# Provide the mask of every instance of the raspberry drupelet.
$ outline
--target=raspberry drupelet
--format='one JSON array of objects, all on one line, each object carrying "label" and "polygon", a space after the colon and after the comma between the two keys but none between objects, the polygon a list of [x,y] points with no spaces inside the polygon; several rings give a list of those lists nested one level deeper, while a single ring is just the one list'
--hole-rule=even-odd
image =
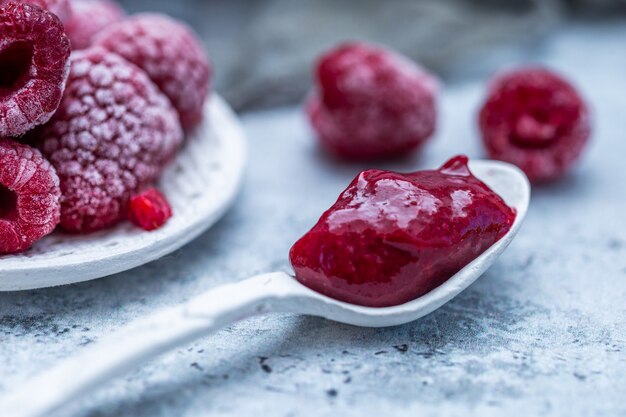
[{"label": "raspberry drupelet", "polygon": [[59,180],[54,169],[48,161],[44,159],[39,151],[29,146],[6,139],[0,138],[0,254],[14,253],[23,251],[31,247],[33,243],[52,232],[59,222],[60,214],[60,195]]},{"label": "raspberry drupelet", "polygon": [[109,227],[126,218],[128,201],[134,192],[157,179],[165,165],[172,159],[182,140],[182,130],[176,113],[168,100],[149,79],[145,73],[119,56],[101,48],[92,48],[73,53],[71,70],[65,95],[58,111],[50,122],[39,133],[41,149],[55,167],[60,178],[62,191],[61,226],[70,232],[85,233]]},{"label": "raspberry drupelet", "polygon": [[202,119],[205,101],[210,91],[212,67],[199,41],[190,28],[183,23],[161,14],[146,13],[137,15],[113,25],[96,36],[94,43],[120,55],[144,70],[152,80],[171,101],[178,112],[184,129],[188,130],[198,125]]},{"label": "raspberry drupelet", "polygon": [[319,59],[315,73],[316,85],[307,103],[308,116],[322,146],[333,154],[349,159],[375,159],[401,156],[422,146],[435,130],[437,79],[415,63],[396,53],[382,47],[358,42],[342,44],[326,53]]},{"label": "raspberry drupelet", "polygon": [[579,159],[589,139],[591,130],[589,113],[586,104],[573,86],[561,76],[550,70],[538,67],[511,70],[497,75],[490,83],[486,99],[479,113],[479,125],[484,143],[489,157],[512,163],[520,167],[532,181],[545,181],[557,179],[569,171]]},{"label": "raspberry drupelet", "polygon": [[53,14],[31,4],[10,3],[0,8],[0,137],[18,137],[35,127],[48,121],[57,109],[62,97],[69,70],[70,43],[64,31],[61,21]]},{"label": "raspberry drupelet", "polygon": [[66,32],[71,42],[73,50],[78,50],[85,49],[92,46],[94,36],[101,31],[111,25],[122,20],[125,15],[124,11],[117,3],[107,0],[71,0],[72,12],[72,17],[65,25]]},{"label": "raspberry drupelet", "polygon": [[167,199],[160,191],[155,188],[150,188],[132,197],[129,204],[129,221],[147,231],[152,231],[161,228],[172,216],[172,209]]}]

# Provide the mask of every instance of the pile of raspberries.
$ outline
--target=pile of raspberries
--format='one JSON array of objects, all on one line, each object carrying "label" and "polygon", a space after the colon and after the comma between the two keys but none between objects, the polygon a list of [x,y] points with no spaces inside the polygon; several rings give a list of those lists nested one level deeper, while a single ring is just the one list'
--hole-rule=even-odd
[{"label": "pile of raspberries", "polygon": [[126,219],[147,230],[153,230],[163,225],[172,214],[169,204],[159,191],[151,187],[179,149],[185,133],[195,128],[202,120],[204,104],[211,88],[212,67],[197,38],[189,27],[159,13],[127,16],[119,6],[109,0],[0,0],[0,254],[14,253],[26,250],[35,242],[59,227],[67,232],[82,234],[109,228]]}]

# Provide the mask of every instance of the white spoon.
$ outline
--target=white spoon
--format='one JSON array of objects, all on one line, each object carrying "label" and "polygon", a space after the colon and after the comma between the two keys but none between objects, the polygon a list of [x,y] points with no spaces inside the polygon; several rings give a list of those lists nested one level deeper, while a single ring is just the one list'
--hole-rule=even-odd
[{"label": "white spoon", "polygon": [[286,273],[268,273],[209,291],[181,305],[136,321],[104,340],[84,350],[52,369],[26,382],[13,392],[8,394],[0,405],[0,415],[15,417],[42,417],[98,387],[103,383],[174,347],[186,344],[230,324],[252,316],[274,312],[286,312],[319,316],[339,322],[366,327],[380,327],[397,325],[413,321],[435,310],[460,293],[479,277],[497,258],[509,244],[518,231],[527,211],[530,195],[530,186],[526,177],[519,169],[506,163],[491,161],[470,161],[470,170],[504,199],[506,203],[517,210],[515,222],[508,233],[481,255],[439,287],[420,297],[403,305],[381,308],[364,307],[337,301],[308,289]]}]

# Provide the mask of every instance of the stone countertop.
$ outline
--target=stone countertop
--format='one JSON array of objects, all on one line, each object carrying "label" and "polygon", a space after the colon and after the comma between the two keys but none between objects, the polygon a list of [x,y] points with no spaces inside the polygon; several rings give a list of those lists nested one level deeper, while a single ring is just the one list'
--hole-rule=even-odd
[{"label": "stone countertop", "polygon": [[[580,87],[593,106],[596,127],[593,142],[577,172],[559,183],[534,188],[529,215],[517,239],[493,267],[464,293],[429,316],[404,326],[382,329],[362,329],[311,317],[276,315],[251,319],[177,350],[102,388],[59,416],[82,417],[237,416],[241,415],[308,416],[398,415],[617,416],[626,414],[626,203],[625,126],[626,56],[623,52],[626,27],[622,24],[568,27],[546,45],[538,59],[567,73]],[[337,164],[317,151],[299,109],[287,108],[243,117],[252,151],[246,185],[234,208],[213,228],[185,248],[143,267],[101,280],[60,288],[0,294],[0,392],[76,352],[133,319],[185,300],[198,292],[258,273],[288,269],[287,252],[291,243],[314,223],[362,166]],[[440,129],[422,156],[381,167],[407,170],[437,166],[456,152],[481,157],[474,120],[483,92],[483,79],[447,88],[441,104]]]}]

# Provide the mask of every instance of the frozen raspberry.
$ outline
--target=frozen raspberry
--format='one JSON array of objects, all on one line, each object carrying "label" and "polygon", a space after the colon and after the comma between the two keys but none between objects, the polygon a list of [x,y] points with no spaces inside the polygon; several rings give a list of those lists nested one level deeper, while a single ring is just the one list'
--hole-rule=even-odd
[{"label": "frozen raspberry", "polygon": [[316,87],[308,102],[307,108],[310,121],[323,147],[335,154],[350,159],[369,159],[399,156],[420,147],[434,132],[436,121],[436,98],[437,82],[435,78],[413,62],[387,49],[362,43],[348,43],[339,46],[323,55],[318,62],[316,70]]},{"label": "frozen raspberry", "polygon": [[147,231],[155,230],[163,226],[172,215],[172,210],[170,205],[165,196],[158,189],[152,188],[132,197],[129,204],[129,218],[131,222]]},{"label": "frozen raspberry", "polygon": [[55,167],[61,180],[62,199],[61,226],[71,232],[85,233],[109,227],[126,217],[128,200],[135,191],[158,178],[163,168],[172,158],[182,140],[182,130],[176,113],[167,99],[140,69],[120,57],[101,48],[92,48],[72,54],[72,66],[65,95],[57,113],[40,133],[41,149]]},{"label": "frozen raspberry", "polygon": [[64,23],[68,21],[71,17],[72,11],[69,0],[0,0],[0,6],[3,6],[9,3],[22,3],[31,4],[37,6],[50,12],[54,14]]},{"label": "frozen raspberry", "polygon": [[178,112],[184,129],[190,129],[197,125],[202,119],[204,103],[210,90],[210,82],[212,70],[210,63],[197,38],[189,27],[166,16],[158,14],[141,14],[113,25],[96,36],[94,43],[122,56],[144,70],[149,76],[169,98]]},{"label": "frozen raspberry", "polygon": [[497,76],[491,81],[486,100],[479,114],[479,123],[484,143],[490,157],[512,163],[520,167],[532,181],[543,181],[555,179],[563,175],[572,168],[581,155],[590,136],[590,120],[587,108],[583,100],[573,86],[556,73],[544,68],[524,68],[503,73]]},{"label": "frozen raspberry", "polygon": [[23,251],[31,247],[34,242],[51,233],[59,222],[60,214],[60,195],[59,180],[53,167],[43,157],[39,151],[26,145],[17,143],[7,139],[0,139],[0,254],[13,253]]},{"label": "frozen raspberry", "polygon": [[65,25],[66,32],[71,42],[73,50],[85,49],[93,44],[93,37],[105,28],[123,19],[125,13],[118,4],[108,0],[74,0],[71,2],[72,8],[72,17]]},{"label": "frozen raspberry", "polygon": [[56,16],[36,6],[11,3],[0,8],[0,137],[19,136],[36,126],[48,121],[59,105],[64,89],[69,68],[70,42],[64,33],[62,24]]}]

